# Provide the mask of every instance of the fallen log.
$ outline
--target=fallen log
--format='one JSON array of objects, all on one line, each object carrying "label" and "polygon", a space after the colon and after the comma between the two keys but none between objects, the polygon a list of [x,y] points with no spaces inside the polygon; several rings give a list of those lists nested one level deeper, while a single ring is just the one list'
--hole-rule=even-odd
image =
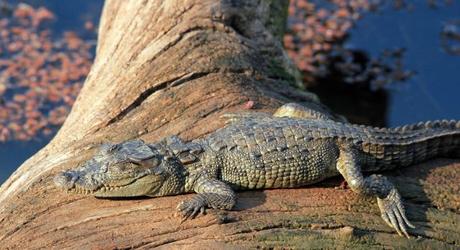
[{"label": "fallen log", "polygon": [[101,19],[96,59],[80,94],[68,118],[53,140],[43,149],[24,163],[0,188],[0,240],[2,248],[89,248],[93,249],[170,247],[215,248],[277,247],[298,248],[400,248],[458,248],[460,244],[460,184],[460,164],[445,159],[414,166],[388,174],[401,191],[406,201],[409,219],[417,226],[411,239],[400,237],[384,223],[374,201],[358,197],[349,190],[337,188],[339,180],[334,179],[310,188],[242,192],[235,211],[209,211],[207,215],[180,224],[180,218],[174,217],[176,204],[189,196],[180,196],[145,199],[108,200],[79,195],[67,195],[53,185],[53,176],[61,170],[73,168],[90,157],[102,142],[118,142],[139,137],[146,141],[156,141],[165,136],[175,134],[187,141],[205,135],[224,125],[218,117],[223,113],[245,109],[269,112],[286,102],[301,102],[320,111],[327,112],[315,95],[299,89],[298,73],[283,51],[281,39],[284,31],[288,2],[271,0],[249,1],[172,0],[168,1],[110,1],[106,2]]}]

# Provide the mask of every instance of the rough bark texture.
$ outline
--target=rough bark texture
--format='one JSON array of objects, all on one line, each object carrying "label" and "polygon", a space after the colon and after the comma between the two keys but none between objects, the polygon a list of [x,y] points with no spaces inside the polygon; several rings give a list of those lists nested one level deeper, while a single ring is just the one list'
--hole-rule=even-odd
[{"label": "rough bark texture", "polygon": [[223,113],[243,109],[249,100],[255,104],[252,108],[263,111],[270,111],[286,101],[303,102],[320,107],[315,96],[291,87],[298,84],[295,69],[284,54],[281,43],[287,5],[287,1],[264,0],[254,1],[177,0],[159,1],[123,1],[114,0],[106,2],[102,16],[96,60],[79,97],[68,119],[51,143],[23,164],[0,188],[0,236],[1,248],[47,248],[55,246],[62,248],[149,248],[157,246],[170,247],[216,248],[275,247],[326,248],[371,247],[460,248],[460,184],[460,165],[448,160],[439,160],[398,171],[390,174],[406,200],[409,218],[418,228],[410,232],[417,236],[410,239],[400,237],[382,221],[375,200],[359,198],[349,190],[335,188],[339,180],[331,180],[317,186],[301,189],[257,191],[241,193],[236,210],[227,212],[210,210],[207,215],[181,224],[179,218],[174,217],[176,204],[189,196],[180,196],[151,199],[108,200],[76,195],[67,195],[54,187],[51,177],[58,171],[74,167],[91,156],[96,146],[105,141],[120,141],[139,137],[147,141],[155,141],[167,135],[176,134],[186,140],[202,136],[222,126],[224,122],[217,118]]}]

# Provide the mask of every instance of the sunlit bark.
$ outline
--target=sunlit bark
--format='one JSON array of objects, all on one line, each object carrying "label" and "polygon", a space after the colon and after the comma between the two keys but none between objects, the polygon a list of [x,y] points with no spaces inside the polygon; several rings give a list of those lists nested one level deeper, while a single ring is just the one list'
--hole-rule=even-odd
[{"label": "sunlit bark", "polygon": [[286,246],[299,247],[371,246],[384,247],[430,245],[434,247],[454,246],[459,243],[458,187],[452,186],[453,180],[459,180],[460,166],[444,161],[406,169],[403,176],[393,178],[409,201],[409,216],[419,228],[411,232],[422,236],[417,243],[398,236],[381,219],[376,205],[373,201],[358,199],[351,191],[334,189],[332,185],[301,189],[242,192],[235,212],[210,211],[208,215],[180,224],[180,219],[174,216],[176,204],[187,196],[126,200],[103,200],[77,195],[68,195],[53,187],[52,176],[60,170],[74,167],[90,157],[97,145],[106,141],[120,141],[139,137],[147,141],[155,141],[167,135],[176,134],[186,140],[196,138],[211,132],[225,124],[217,117],[226,112],[250,108],[262,111],[270,111],[287,101],[304,102],[321,107],[315,96],[294,87],[299,85],[296,70],[287,58],[281,44],[286,15],[287,1],[215,1],[211,0],[125,1],[112,0],[106,2],[101,20],[96,60],[69,117],[52,142],[22,165],[0,188],[0,240],[5,248],[48,248],[54,246],[81,248],[118,248],[162,246],[224,247]]}]

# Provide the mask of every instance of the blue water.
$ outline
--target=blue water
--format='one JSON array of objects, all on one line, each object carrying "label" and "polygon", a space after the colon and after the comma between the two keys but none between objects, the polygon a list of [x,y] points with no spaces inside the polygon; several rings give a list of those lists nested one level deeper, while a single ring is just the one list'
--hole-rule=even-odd
[{"label": "blue water", "polygon": [[10,174],[24,161],[34,154],[39,150],[46,145],[51,138],[43,138],[25,142],[23,141],[13,141],[5,143],[0,143],[0,183],[7,179]]},{"label": "blue water", "polygon": [[[44,6],[53,12],[56,16],[56,20],[51,23],[50,27],[53,31],[54,37],[61,37],[64,31],[75,31],[83,38],[94,37],[94,34],[87,34],[90,32],[83,29],[85,21],[92,21],[97,26],[104,1],[100,0],[68,0],[64,1],[56,0],[37,1],[31,0],[27,1],[4,1],[11,4],[26,3],[35,7]],[[4,182],[18,166],[48,143],[53,136],[36,138],[31,141],[23,142],[19,141],[15,141],[4,143],[0,142],[0,184]]]},{"label": "blue water", "polygon": [[[440,33],[445,23],[456,18],[460,19],[460,1],[455,1],[447,7],[442,5],[437,9],[430,9],[425,1],[416,1],[415,7],[411,11],[386,9],[380,13],[367,14],[357,25],[347,43],[348,46],[364,50],[375,57],[387,48],[398,48],[403,47],[407,49],[404,58],[405,68],[418,72],[408,82],[389,86],[390,100],[388,105],[387,124],[392,126],[432,119],[460,119],[460,76],[460,57],[447,54],[441,48]],[[32,5],[43,4],[57,15],[57,20],[52,27],[56,34],[68,30],[82,31],[84,21],[89,20],[97,23],[102,8],[103,0],[89,0],[69,1],[50,0],[48,1],[25,1]],[[28,142],[11,142],[0,144],[0,184],[25,160],[46,144],[50,138],[43,138]]]},{"label": "blue water", "polygon": [[356,28],[351,33],[351,37],[348,42],[349,46],[360,48],[375,56],[387,48],[406,48],[404,59],[405,68],[414,70],[418,73],[406,83],[392,85],[390,89],[390,99],[387,125],[393,126],[433,119],[460,119],[460,57],[448,54],[442,50],[440,35],[444,24],[455,19],[460,19],[460,1],[453,1],[449,6],[441,5],[436,9],[430,8],[425,1],[413,1],[417,3],[412,11],[402,10],[398,11],[390,9],[384,11],[380,14],[368,14],[358,23]]}]

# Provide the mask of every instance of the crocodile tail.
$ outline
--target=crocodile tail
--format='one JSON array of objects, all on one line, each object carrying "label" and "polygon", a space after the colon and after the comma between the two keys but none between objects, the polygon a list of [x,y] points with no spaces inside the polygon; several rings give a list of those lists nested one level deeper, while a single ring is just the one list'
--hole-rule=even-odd
[{"label": "crocodile tail", "polygon": [[421,123],[386,129],[376,128],[372,129],[373,133],[371,133],[373,138],[367,142],[363,142],[362,147],[366,160],[365,164],[374,170],[379,170],[390,169],[399,166],[407,166],[416,163],[422,162],[435,157],[447,157],[460,158],[460,121],[452,120],[436,120],[438,121],[419,122]]},{"label": "crocodile tail", "polygon": [[435,157],[453,157],[457,158],[460,157],[460,121],[452,120],[437,120],[433,121],[421,122],[413,125],[409,125],[409,128],[400,127],[395,129],[396,134],[399,130],[400,134],[411,134],[413,135],[401,143],[406,144],[408,148],[413,150],[415,154],[413,161],[418,162],[426,160]]},{"label": "crocodile tail", "polygon": [[396,132],[402,132],[418,130],[425,129],[441,129],[445,130],[446,129],[451,130],[460,129],[460,121],[454,120],[434,120],[436,121],[432,121],[420,122],[416,124],[407,125],[388,129],[393,131]]}]

